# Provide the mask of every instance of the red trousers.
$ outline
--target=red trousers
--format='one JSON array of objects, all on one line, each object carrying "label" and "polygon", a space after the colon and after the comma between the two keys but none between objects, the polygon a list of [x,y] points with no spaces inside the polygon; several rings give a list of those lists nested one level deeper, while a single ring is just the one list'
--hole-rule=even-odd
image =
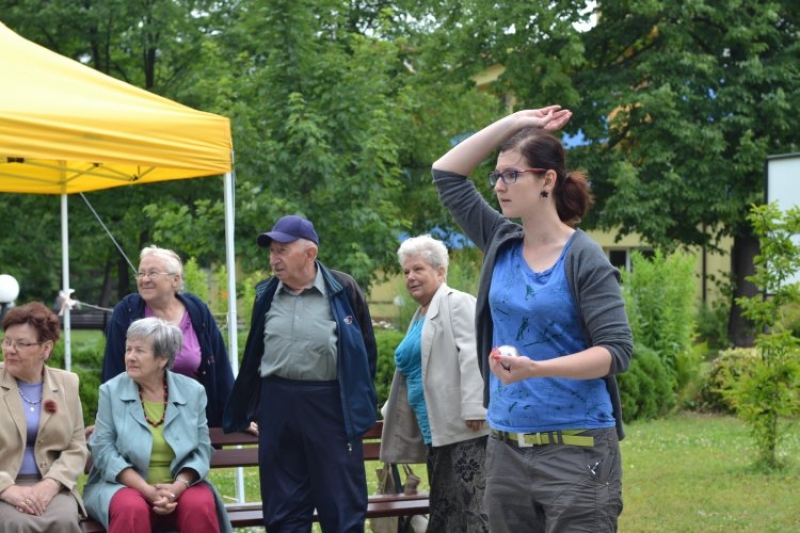
[{"label": "red trousers", "polygon": [[119,490],[112,498],[109,511],[109,524],[108,533],[151,533],[155,531],[176,530],[182,533],[219,533],[220,529],[216,511],[214,495],[209,486],[204,483],[199,483],[190,487],[181,494],[174,512],[167,515],[160,515],[153,512],[149,503],[137,490],[126,487]]}]

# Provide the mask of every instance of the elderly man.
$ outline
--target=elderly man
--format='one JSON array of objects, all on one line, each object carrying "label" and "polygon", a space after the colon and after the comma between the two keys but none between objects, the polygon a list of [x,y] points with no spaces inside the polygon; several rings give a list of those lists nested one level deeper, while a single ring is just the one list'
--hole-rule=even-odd
[{"label": "elderly man", "polygon": [[360,288],[351,276],[329,269],[317,260],[319,239],[312,222],[292,215],[279,219],[272,230],[258,236],[258,246],[269,248],[272,277],[257,284],[250,330],[241,367],[225,411],[223,426],[227,432],[246,429],[252,420],[259,425],[260,482],[265,525],[270,533],[309,532],[314,508],[318,512],[322,531],[328,533],[363,532],[367,505],[367,490],[361,436],[375,424],[377,400],[373,384],[377,357],[377,351],[368,307]]}]

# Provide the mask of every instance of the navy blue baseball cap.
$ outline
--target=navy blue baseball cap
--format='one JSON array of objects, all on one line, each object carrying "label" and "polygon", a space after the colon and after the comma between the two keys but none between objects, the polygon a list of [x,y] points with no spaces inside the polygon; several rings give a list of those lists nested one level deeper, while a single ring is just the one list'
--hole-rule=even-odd
[{"label": "navy blue baseball cap", "polygon": [[319,239],[314,227],[311,222],[301,217],[293,215],[287,215],[278,220],[271,231],[260,234],[257,239],[258,245],[262,247],[269,247],[273,240],[282,243],[291,243],[301,238],[309,240],[318,245]]}]

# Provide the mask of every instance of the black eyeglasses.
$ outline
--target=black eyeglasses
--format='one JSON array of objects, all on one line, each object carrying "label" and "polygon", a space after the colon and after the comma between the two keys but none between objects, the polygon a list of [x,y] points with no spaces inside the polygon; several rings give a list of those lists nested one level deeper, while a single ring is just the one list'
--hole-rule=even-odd
[{"label": "black eyeglasses", "polygon": [[536,173],[538,174],[545,173],[548,169],[540,168],[528,168],[530,169],[518,170],[508,170],[504,172],[493,171],[489,172],[488,177],[490,185],[494,187],[499,179],[501,180],[507,185],[515,183],[520,175],[527,173]]}]

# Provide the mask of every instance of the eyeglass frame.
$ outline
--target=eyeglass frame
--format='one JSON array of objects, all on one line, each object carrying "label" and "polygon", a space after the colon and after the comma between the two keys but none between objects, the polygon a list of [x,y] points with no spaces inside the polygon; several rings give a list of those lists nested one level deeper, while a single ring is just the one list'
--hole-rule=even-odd
[{"label": "eyeglass frame", "polygon": [[173,276],[178,274],[176,273],[165,272],[157,271],[152,271],[144,272],[138,271],[134,274],[137,279],[141,279],[147,277],[152,279],[160,276],[169,275]]},{"label": "eyeglass frame", "polygon": [[35,342],[30,342],[10,339],[4,336],[0,343],[4,347],[8,348],[12,348],[18,351],[27,349],[35,345],[42,345],[47,341]]},{"label": "eyeglass frame", "polygon": [[[522,170],[506,170],[505,172],[491,171],[487,175],[491,187],[495,186],[499,177],[505,185],[510,185],[516,182],[521,174],[530,173],[541,174],[546,173],[548,169],[540,168],[529,168]],[[505,176],[508,175],[508,178]]]}]

